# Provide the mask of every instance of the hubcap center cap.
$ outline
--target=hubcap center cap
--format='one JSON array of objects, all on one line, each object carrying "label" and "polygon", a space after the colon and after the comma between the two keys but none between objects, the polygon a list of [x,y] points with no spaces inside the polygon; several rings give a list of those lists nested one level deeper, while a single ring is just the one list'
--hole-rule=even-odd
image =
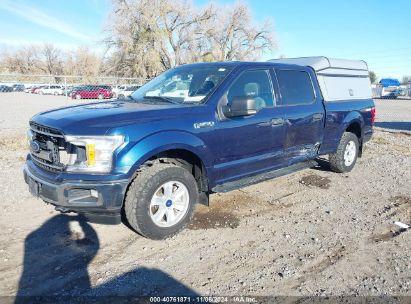
[{"label": "hubcap center cap", "polygon": [[165,204],[167,208],[168,207],[171,207],[173,203],[172,200],[168,199],[170,200],[167,200]]}]

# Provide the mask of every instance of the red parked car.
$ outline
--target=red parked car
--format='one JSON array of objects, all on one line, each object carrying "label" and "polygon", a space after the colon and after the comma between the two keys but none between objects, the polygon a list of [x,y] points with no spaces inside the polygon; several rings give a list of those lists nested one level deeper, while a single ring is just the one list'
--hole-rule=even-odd
[{"label": "red parked car", "polygon": [[83,87],[79,87],[72,91],[70,95],[72,99],[105,99],[112,98],[113,94],[110,86],[85,86]]},{"label": "red parked car", "polygon": [[42,88],[43,87],[45,86],[33,86],[32,88],[31,86],[30,93],[32,93],[36,94],[38,90]]}]

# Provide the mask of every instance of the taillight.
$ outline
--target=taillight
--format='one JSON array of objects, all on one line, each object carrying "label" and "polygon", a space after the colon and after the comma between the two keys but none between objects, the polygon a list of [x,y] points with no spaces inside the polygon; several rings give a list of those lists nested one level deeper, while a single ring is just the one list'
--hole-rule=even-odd
[{"label": "taillight", "polygon": [[375,117],[376,113],[375,107],[372,107],[371,110],[371,121],[372,125],[373,125],[375,121]]}]

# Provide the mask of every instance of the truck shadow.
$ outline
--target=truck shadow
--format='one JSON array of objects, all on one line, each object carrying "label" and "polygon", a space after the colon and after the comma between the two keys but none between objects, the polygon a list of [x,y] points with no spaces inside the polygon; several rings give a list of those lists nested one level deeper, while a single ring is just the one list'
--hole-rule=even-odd
[{"label": "truck shadow", "polygon": [[329,161],[326,159],[319,157],[315,159],[316,164],[309,168],[318,171],[330,172],[332,171],[330,167]]},{"label": "truck shadow", "polygon": [[[56,303],[61,296],[144,296],[179,295],[196,296],[195,292],[159,269],[137,268],[105,282],[104,275],[101,275],[103,283],[95,287],[92,286],[87,267],[100,248],[100,243],[96,231],[80,216],[57,215],[47,221],[40,227],[29,234],[25,240],[23,270],[19,283],[15,303],[32,303],[33,296],[46,297]],[[70,223],[78,223],[81,228],[82,232],[71,232]]]}]

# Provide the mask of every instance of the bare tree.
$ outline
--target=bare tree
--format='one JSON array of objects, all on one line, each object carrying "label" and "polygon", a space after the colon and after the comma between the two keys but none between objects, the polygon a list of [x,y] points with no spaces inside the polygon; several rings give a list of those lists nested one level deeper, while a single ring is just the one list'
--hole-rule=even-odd
[{"label": "bare tree", "polygon": [[106,73],[115,73],[120,76],[141,77],[152,77],[164,70],[180,64],[199,61],[234,60],[253,60],[259,58],[264,52],[272,50],[276,46],[272,28],[269,22],[259,25],[254,25],[248,5],[239,3],[226,7],[211,5],[204,8],[195,8],[191,2],[183,0],[113,0],[112,11],[107,29],[109,35],[105,41],[109,50],[104,64]]},{"label": "bare tree", "polygon": [[87,47],[82,46],[77,48],[74,52],[70,52],[67,57],[65,64],[65,74],[73,75],[88,76],[95,76],[99,73],[101,62],[100,57],[94,52]]},{"label": "bare tree", "polygon": [[187,62],[197,61],[198,55],[194,41],[202,38],[202,34],[201,28],[205,27],[208,22],[215,16],[215,10],[210,6],[202,10],[195,10],[191,3],[186,1],[178,1],[172,2],[165,0],[161,2],[161,14],[157,25],[161,32],[165,32],[165,41],[163,41],[160,55],[163,67],[166,69]]},{"label": "bare tree", "polygon": [[35,61],[39,69],[46,74],[53,75],[59,75],[63,74],[63,70],[64,65],[62,51],[51,44],[45,44],[36,54],[40,59]]},{"label": "bare tree", "polygon": [[16,49],[3,50],[0,54],[0,61],[1,73],[33,74],[54,75],[56,82],[61,82],[63,78],[55,76],[65,74],[82,76],[82,81],[92,82],[99,73],[101,65],[101,58],[88,48],[84,47],[80,47],[74,51],[63,51],[51,44],[46,44],[41,46],[37,45],[24,45]]},{"label": "bare tree", "polygon": [[38,68],[39,64],[39,51],[38,47],[31,45],[27,45],[16,49],[10,50],[4,50],[1,55],[2,68],[3,72],[10,73],[17,73],[24,74],[35,73],[39,72]]},{"label": "bare tree", "polygon": [[7,72],[24,74],[35,73],[39,73],[51,75],[62,74],[63,72],[64,61],[62,52],[51,44],[46,44],[42,46],[30,45],[23,46],[13,51],[7,51],[2,54],[2,60],[4,68]]},{"label": "bare tree", "polygon": [[154,76],[161,68],[159,49],[161,45],[160,33],[156,27],[158,7],[161,2],[160,0],[138,0],[134,1],[120,0],[113,0],[113,6],[108,27],[109,35],[105,41],[109,48],[109,52],[104,65],[104,72],[110,74],[114,74],[118,76],[139,77],[145,78]]},{"label": "bare tree", "polygon": [[231,60],[255,60],[262,56],[265,52],[273,50],[276,46],[272,27],[270,22],[266,21],[261,25],[257,25],[253,23],[248,6],[242,3],[236,3],[234,6],[216,10],[216,13],[206,29],[204,37],[207,41],[210,48],[208,53],[216,60],[224,61]]}]

